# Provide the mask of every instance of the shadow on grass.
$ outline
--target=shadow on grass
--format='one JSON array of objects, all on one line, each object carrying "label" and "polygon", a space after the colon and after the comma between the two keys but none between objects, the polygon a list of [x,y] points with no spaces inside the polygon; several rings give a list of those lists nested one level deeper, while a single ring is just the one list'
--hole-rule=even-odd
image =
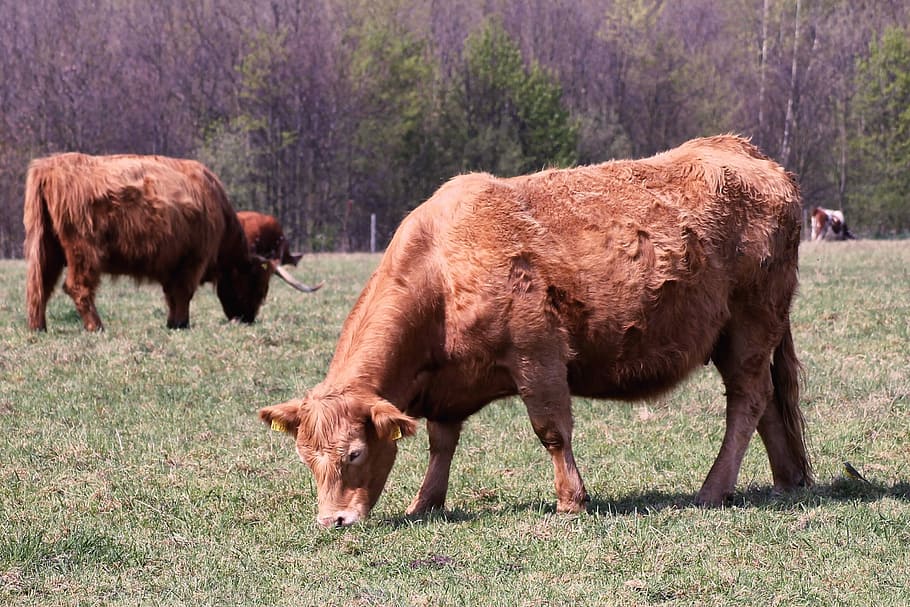
[{"label": "shadow on grass", "polygon": [[[818,483],[812,487],[783,494],[774,493],[770,487],[752,487],[736,493],[724,507],[782,510],[840,502],[854,502],[871,503],[887,497],[910,501],[910,482],[900,481],[889,487],[878,483],[868,483],[846,479],[835,479],[827,483]],[[588,512],[609,515],[649,514],[669,510],[678,510],[695,507],[695,493],[671,493],[656,491],[622,495],[612,499],[594,496],[588,506]],[[479,505],[477,511],[468,511],[460,508],[452,510],[435,511],[419,515],[405,515],[384,519],[381,523],[396,529],[425,524],[465,523],[490,515],[490,511]],[[555,498],[550,501],[543,499],[520,502],[499,511],[516,512],[535,511],[542,514],[555,514]]]},{"label": "shadow on grass", "polygon": [[[812,506],[840,502],[856,502],[871,503],[887,497],[910,501],[910,483],[901,481],[889,487],[882,484],[843,479],[835,479],[826,483],[819,483],[810,488],[801,489],[783,494],[773,492],[771,487],[751,487],[735,493],[725,506],[729,507],[783,510],[804,506]],[[598,512],[606,514],[628,514],[658,512],[663,510],[695,507],[695,493],[684,493],[646,492],[621,496],[612,499],[594,498],[589,506],[589,512]]]},{"label": "shadow on grass", "polygon": [[381,520],[383,525],[396,529],[409,527],[424,524],[464,523],[473,521],[483,514],[483,511],[471,512],[459,508],[452,510],[435,510],[427,513],[410,515],[402,515]]}]

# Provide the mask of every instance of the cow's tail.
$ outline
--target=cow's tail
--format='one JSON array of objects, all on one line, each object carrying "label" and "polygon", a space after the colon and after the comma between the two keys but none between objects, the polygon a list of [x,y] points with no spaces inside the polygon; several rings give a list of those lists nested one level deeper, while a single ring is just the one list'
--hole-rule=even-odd
[{"label": "cow's tail", "polygon": [[801,366],[796,355],[789,320],[783,336],[774,352],[771,371],[774,394],[774,405],[777,407],[784,425],[789,449],[795,460],[794,463],[802,473],[804,485],[808,486],[814,483],[814,475],[808,453],[805,426],[805,420],[799,405]]},{"label": "cow's tail", "polygon": [[44,190],[44,179],[34,167],[29,169],[26,180],[23,219],[25,231],[24,254],[27,264],[26,293],[26,302],[29,328],[41,330],[46,329],[45,306],[50,294],[44,291],[53,288],[53,284],[48,285],[47,275],[54,270],[48,267],[49,255],[53,256],[60,246],[53,229]]}]

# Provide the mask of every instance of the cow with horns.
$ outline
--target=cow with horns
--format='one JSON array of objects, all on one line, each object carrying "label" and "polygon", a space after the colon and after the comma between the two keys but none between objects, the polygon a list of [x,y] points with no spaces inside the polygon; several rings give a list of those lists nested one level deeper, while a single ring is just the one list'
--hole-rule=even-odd
[{"label": "cow with horns", "polygon": [[291,265],[296,266],[302,257],[301,253],[292,253],[280,223],[274,216],[253,211],[238,211],[237,215],[252,253],[268,260],[269,266],[268,270],[276,274],[290,286],[302,292],[308,293],[315,292],[323,286],[322,282],[312,287],[298,281],[282,265]]},{"label": "cow with horns", "polygon": [[732,135],[693,140],[643,161],[619,161],[503,179],[483,173],[453,178],[404,220],[345,322],[326,378],[301,398],[260,409],[260,419],[295,438],[297,453],[315,475],[320,525],[345,527],[365,518],[379,498],[396,457],[398,440],[415,434],[418,418],[425,418],[429,441],[429,467],[408,514],[444,507],[451,463],[465,419],[496,398],[520,394],[535,432],[553,461],[558,512],[584,511],[589,496],[573,458],[571,396],[640,400],[667,391],[707,360],[714,361],[726,388],[726,429],[719,452],[695,500],[702,505],[719,505],[733,493],[745,451],[756,429],[767,449],[775,490],[787,490],[813,482],[804,439],[804,420],[799,407],[799,369],[788,316],[796,288],[801,203],[794,178],[744,139]]},{"label": "cow with horns", "polygon": [[190,300],[201,283],[213,281],[226,318],[252,324],[265,297],[272,268],[267,259],[251,253],[244,232],[219,178],[204,165],[192,160],[136,155],[91,156],[79,153],[65,153],[32,160],[27,173],[24,204],[25,256],[28,263],[26,293],[29,328],[46,330],[46,304],[65,265],[67,269],[63,289],[72,299],[87,331],[104,329],[93,299],[103,274],[124,275],[161,284],[168,307],[167,327],[188,328]]}]

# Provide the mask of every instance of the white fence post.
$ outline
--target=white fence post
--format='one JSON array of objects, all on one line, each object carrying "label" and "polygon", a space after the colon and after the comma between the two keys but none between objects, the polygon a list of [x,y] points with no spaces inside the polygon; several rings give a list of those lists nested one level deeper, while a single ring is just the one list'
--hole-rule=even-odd
[{"label": "white fence post", "polygon": [[376,214],[372,213],[370,217],[370,252],[375,254],[376,250]]}]

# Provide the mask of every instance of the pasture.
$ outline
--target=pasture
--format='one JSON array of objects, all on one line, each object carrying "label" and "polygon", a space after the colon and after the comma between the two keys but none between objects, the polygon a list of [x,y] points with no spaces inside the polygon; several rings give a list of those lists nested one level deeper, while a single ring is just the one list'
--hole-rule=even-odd
[{"label": "pasture", "polygon": [[[720,445],[723,428],[723,390],[714,367],[705,367],[679,389],[657,400],[633,404],[575,399],[575,454],[593,501],[588,515],[556,515],[552,468],[518,400],[498,401],[467,421],[454,463],[446,512],[416,519],[402,516],[426,469],[426,432],[404,442],[384,494],[367,523],[330,532],[315,526],[315,487],[287,437],[270,431],[255,417],[257,408],[294,397],[321,380],[330,360],[338,330],[379,256],[327,255],[305,257],[295,275],[306,282],[326,281],[322,292],[305,296],[276,281],[254,325],[227,324],[211,287],[200,288],[192,302],[190,331],[169,331],[160,287],[105,279],[97,300],[106,333],[86,334],[70,300],[57,288],[48,308],[48,334],[27,332],[24,308],[24,261],[0,261],[0,599],[3,605],[678,605],[907,605],[910,594],[910,242],[803,243],[800,288],[793,312],[794,339],[806,373],[802,399],[818,485],[783,497],[770,494],[771,472],[757,435],[747,453],[733,503],[721,509],[700,509],[690,505]],[[869,484],[842,476],[844,459],[861,469]]]}]

